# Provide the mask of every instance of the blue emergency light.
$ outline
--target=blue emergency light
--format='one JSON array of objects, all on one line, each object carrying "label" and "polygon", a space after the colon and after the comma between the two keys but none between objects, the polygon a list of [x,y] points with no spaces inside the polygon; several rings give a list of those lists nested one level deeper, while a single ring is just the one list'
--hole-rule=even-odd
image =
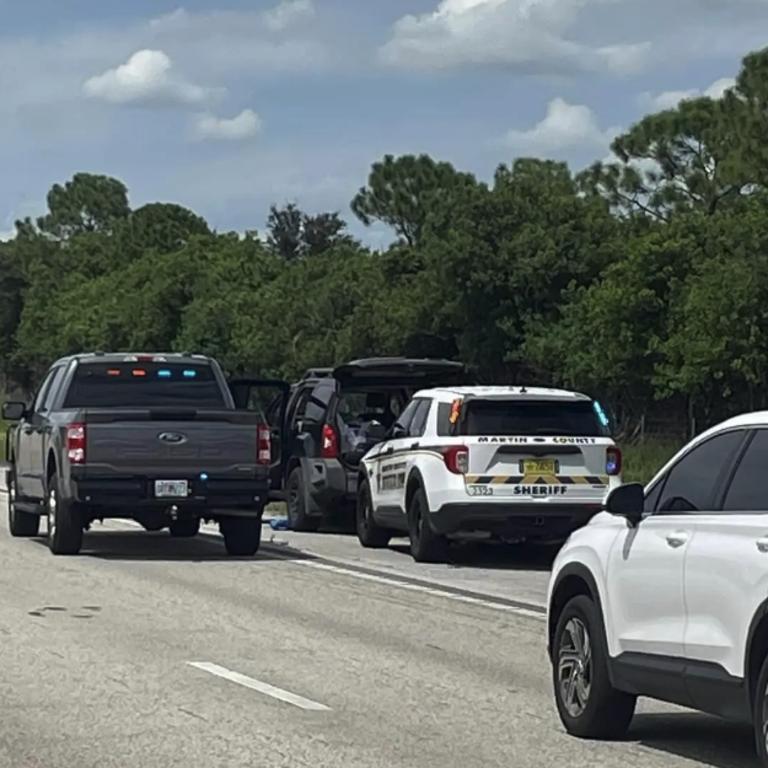
[{"label": "blue emergency light", "polygon": [[608,418],[600,403],[596,399],[593,403],[593,407],[598,418],[603,427],[608,427],[610,423]]}]

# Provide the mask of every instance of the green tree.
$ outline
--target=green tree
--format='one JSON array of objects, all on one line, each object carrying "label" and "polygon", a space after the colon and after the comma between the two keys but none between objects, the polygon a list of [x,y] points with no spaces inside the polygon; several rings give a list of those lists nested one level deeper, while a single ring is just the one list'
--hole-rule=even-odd
[{"label": "green tree", "polygon": [[424,227],[430,212],[438,206],[441,195],[450,194],[457,188],[474,186],[476,182],[472,175],[456,171],[450,163],[435,161],[427,155],[395,157],[387,154],[382,161],[374,164],[368,179],[368,186],[361,188],[351,204],[352,210],[366,226],[377,220],[387,223],[409,245],[414,246],[421,242]]},{"label": "green tree", "polygon": [[338,212],[332,212],[313,215],[304,214],[302,218],[301,247],[302,255],[312,257],[320,254],[343,243],[352,244],[352,240],[346,232],[346,223],[340,216]]},{"label": "green tree", "polygon": [[59,240],[64,240],[78,233],[110,230],[116,221],[126,218],[130,212],[126,187],[122,182],[106,176],[79,173],[63,185],[55,184],[49,192],[47,198],[49,213],[37,219],[37,226],[45,234]]},{"label": "green tree", "polygon": [[730,134],[736,137],[735,151],[732,155],[730,171],[734,177],[748,178],[753,184],[760,185],[764,190],[768,189],[768,143],[765,138],[768,134],[768,47],[745,57],[735,87],[724,96],[723,107],[724,121]]},{"label": "green tree", "polygon": [[616,405],[625,419],[641,415],[655,397],[654,374],[662,358],[660,348],[666,338],[670,309],[677,301],[698,248],[701,215],[673,225],[656,225],[649,231],[637,230],[627,223],[610,243],[613,259],[597,280],[583,285],[572,284],[565,292],[557,312],[558,319],[545,325],[529,323],[525,349],[526,357],[547,377],[560,384],[590,392]]},{"label": "green tree", "polygon": [[656,367],[655,380],[660,396],[668,396],[680,393],[692,398],[707,420],[748,408],[752,410],[768,405],[768,348],[765,341],[768,336],[768,236],[765,224],[768,211],[763,202],[755,200],[746,212],[718,217],[704,228],[699,249],[678,301],[671,305],[668,334],[659,349],[663,356]]},{"label": "green tree", "polygon": [[547,326],[560,302],[563,291],[572,283],[589,284],[611,258],[611,245],[617,225],[601,199],[580,197],[573,178],[564,164],[523,159],[498,170],[492,190],[477,191],[469,202],[456,211],[452,228],[439,237],[426,239],[422,254],[430,276],[421,280],[432,325],[423,328],[446,338],[453,332],[461,357],[486,377],[509,380],[526,374],[523,346],[528,325]]},{"label": "green tree", "polygon": [[272,205],[267,225],[268,233],[268,245],[282,258],[288,262],[294,261],[300,257],[302,245],[302,222],[303,214],[295,204],[290,203],[282,208]]},{"label": "green tree", "polygon": [[711,215],[731,201],[737,200],[750,182],[750,174],[735,173],[732,157],[737,144],[735,134],[724,118],[724,104],[707,97],[681,101],[677,108],[647,116],[623,135],[614,140],[611,148],[621,162],[615,163],[597,163],[580,175],[579,181],[584,190],[605,196],[617,211],[629,214],[641,213],[662,220],[669,220],[675,213],[696,210]]},{"label": "green tree", "polygon": [[130,213],[124,224],[117,232],[122,247],[130,247],[138,250],[153,249],[161,253],[168,253],[183,247],[194,237],[211,235],[210,230],[205,220],[188,209],[176,204],[160,203],[153,203],[144,206]]}]

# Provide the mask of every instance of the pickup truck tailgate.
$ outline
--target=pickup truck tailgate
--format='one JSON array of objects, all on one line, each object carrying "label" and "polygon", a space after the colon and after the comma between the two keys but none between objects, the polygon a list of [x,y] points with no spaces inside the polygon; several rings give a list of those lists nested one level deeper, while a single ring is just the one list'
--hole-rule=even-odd
[{"label": "pickup truck tailgate", "polygon": [[86,458],[87,474],[129,475],[134,474],[159,477],[184,477],[204,472],[209,474],[243,476],[247,473],[253,474],[257,463],[258,419],[256,414],[239,411],[206,411],[172,412],[163,410],[141,411],[89,411],[82,412],[80,419],[86,426]]}]

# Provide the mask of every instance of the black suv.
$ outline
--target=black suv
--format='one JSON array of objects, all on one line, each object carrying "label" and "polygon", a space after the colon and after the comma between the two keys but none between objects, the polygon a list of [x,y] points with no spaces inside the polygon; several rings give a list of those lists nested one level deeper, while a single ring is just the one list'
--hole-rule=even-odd
[{"label": "black suv", "polygon": [[[332,512],[353,508],[357,491],[357,470],[360,460],[370,448],[385,438],[413,394],[420,389],[466,383],[466,371],[462,364],[444,360],[393,358],[375,358],[353,361],[334,368],[312,369],[298,382],[290,386],[282,382],[271,382],[278,392],[265,407],[266,417],[272,429],[271,497],[287,501],[289,521],[293,531],[315,531]],[[254,407],[253,397],[263,397],[265,380],[240,380],[230,385],[239,408]]]}]

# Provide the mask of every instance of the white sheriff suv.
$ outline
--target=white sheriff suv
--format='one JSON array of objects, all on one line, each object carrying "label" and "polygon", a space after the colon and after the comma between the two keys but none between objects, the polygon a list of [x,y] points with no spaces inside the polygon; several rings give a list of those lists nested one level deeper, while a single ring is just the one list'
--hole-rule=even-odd
[{"label": "white sheriff suv", "polygon": [[646,487],[626,484],[609,494],[606,512],[572,535],[555,560],[549,591],[548,641],[556,702],[562,722],[569,733],[586,738],[618,738],[629,728],[638,695],[651,697],[753,725],[761,764],[768,767],[768,440],[768,412],[738,416],[700,435],[679,452]]},{"label": "white sheriff suv", "polygon": [[368,451],[360,466],[356,520],[358,537],[364,547],[386,547],[391,537],[406,533],[410,538],[412,555],[416,561],[435,562],[446,558],[448,537],[476,531],[504,539],[562,540],[601,510],[608,490],[620,485],[621,453],[609,435],[608,420],[599,403],[581,394],[553,389],[497,386],[442,388],[421,391],[414,396],[384,441]]}]

